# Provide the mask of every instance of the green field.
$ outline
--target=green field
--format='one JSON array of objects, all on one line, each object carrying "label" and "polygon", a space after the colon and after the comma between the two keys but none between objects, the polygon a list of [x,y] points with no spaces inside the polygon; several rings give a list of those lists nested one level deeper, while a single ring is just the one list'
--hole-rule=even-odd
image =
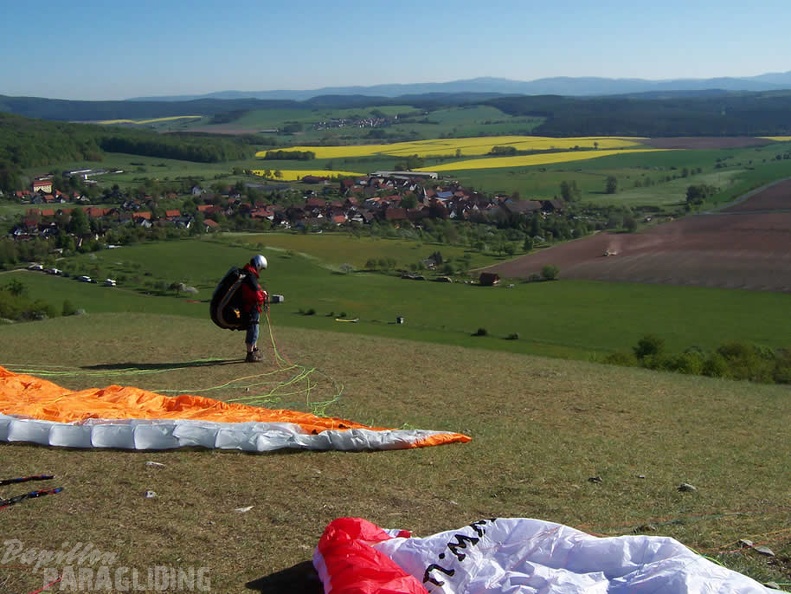
[{"label": "green field", "polygon": [[279,137],[299,144],[318,142],[328,143],[370,140],[372,128],[341,127],[315,128],[315,124],[344,118],[353,120],[384,114],[390,117],[398,115],[400,120],[386,127],[376,129],[390,137],[425,139],[452,136],[458,137],[471,136],[493,136],[512,133],[529,134],[541,122],[541,118],[511,117],[493,107],[479,105],[465,108],[442,108],[428,113],[407,105],[386,105],[373,108],[345,109],[271,109],[250,111],[225,126],[237,129],[248,129],[252,134],[260,131],[281,129],[287,124],[300,123],[303,130],[290,137]]},{"label": "green field", "polygon": [[[338,264],[387,253],[406,262],[429,256],[438,246],[409,246],[401,241],[353,239],[324,234],[315,236],[266,235],[234,237],[233,244],[202,239],[127,247],[81,256],[76,272],[101,280],[109,276],[119,279],[120,287],[110,288],[23,270],[0,278],[21,278],[33,296],[51,300],[57,294],[57,307],[64,299],[89,312],[157,312],[205,319],[213,287],[231,265],[241,265],[255,250],[264,253],[271,262],[264,279],[270,292],[286,296],[285,302],[271,308],[274,325],[380,336],[574,359],[598,359],[609,353],[630,350],[644,334],[661,335],[670,351],[679,352],[694,345],[708,351],[732,340],[778,348],[790,346],[791,322],[785,314],[791,304],[790,295],[734,290],[561,280],[541,283],[518,283],[489,288],[472,284],[406,280],[393,276],[363,272],[339,273]],[[123,285],[149,285],[153,294],[162,286],[167,296],[144,295]],[[197,295],[179,294],[167,288],[177,282],[198,289]],[[360,321],[354,324],[335,322],[342,316]],[[472,336],[483,327],[488,336]],[[394,324],[397,317],[406,318],[403,325]],[[506,340],[515,333],[519,340]]]}]

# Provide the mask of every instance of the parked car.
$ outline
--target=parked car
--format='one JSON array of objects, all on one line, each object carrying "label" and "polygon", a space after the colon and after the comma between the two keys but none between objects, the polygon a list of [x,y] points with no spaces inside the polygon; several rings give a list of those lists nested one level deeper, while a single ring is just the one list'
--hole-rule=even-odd
[{"label": "parked car", "polygon": [[90,277],[85,275],[81,275],[81,276],[76,277],[76,281],[77,280],[80,282],[84,282],[89,283],[93,282],[91,278]]},{"label": "parked car", "polygon": [[117,286],[117,284],[116,280],[107,278],[104,282],[104,286],[113,287]]},{"label": "parked car", "polygon": [[26,268],[29,270],[38,271],[42,271],[44,267],[40,264],[36,263],[32,263]]},{"label": "parked car", "polygon": [[48,268],[44,270],[46,274],[55,275],[62,275],[63,271],[59,269],[52,267],[54,268]]}]

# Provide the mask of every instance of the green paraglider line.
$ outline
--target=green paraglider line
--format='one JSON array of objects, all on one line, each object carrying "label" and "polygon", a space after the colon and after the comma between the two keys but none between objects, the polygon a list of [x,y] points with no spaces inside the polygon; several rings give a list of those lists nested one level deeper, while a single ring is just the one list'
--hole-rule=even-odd
[{"label": "green paraglider line", "polygon": [[[178,389],[154,389],[150,391],[165,394],[205,393],[220,390],[250,390],[272,385],[276,381],[275,385],[267,391],[224,400],[230,403],[241,403],[253,406],[289,405],[282,400],[304,394],[306,408],[315,416],[327,416],[327,409],[340,400],[344,388],[331,377],[314,367],[308,367],[290,362],[280,351],[276,342],[270,317],[267,309],[266,316],[269,337],[277,368],[271,371],[242,376],[217,385],[202,388]],[[22,367],[9,364],[3,366],[16,372],[48,378],[69,377],[130,377],[151,375],[183,370],[202,365],[228,362],[224,359],[209,358],[173,365],[166,368],[142,369],[132,367],[117,369],[97,371],[76,370],[65,366],[45,366],[41,368]],[[329,399],[312,402],[311,397],[320,383],[311,380],[314,374],[321,374],[333,387],[332,395]],[[293,371],[293,376],[282,381],[272,379],[276,376]],[[294,401],[294,405],[302,404]]]}]

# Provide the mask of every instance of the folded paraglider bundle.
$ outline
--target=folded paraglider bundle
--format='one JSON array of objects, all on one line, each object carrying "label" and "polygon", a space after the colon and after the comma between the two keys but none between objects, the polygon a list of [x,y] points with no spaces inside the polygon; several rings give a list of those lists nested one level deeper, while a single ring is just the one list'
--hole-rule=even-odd
[{"label": "folded paraglider bundle", "polygon": [[220,281],[214,291],[210,304],[210,315],[213,322],[222,329],[246,331],[248,324],[248,318],[242,310],[242,297],[240,289],[246,277],[246,273],[238,267],[232,267]]},{"label": "folded paraglider bundle", "polygon": [[347,517],[334,520],[326,528],[314,552],[313,563],[327,593],[342,594],[383,592],[405,594],[492,594],[496,593],[553,594],[657,592],[665,594],[687,594],[707,592],[753,594],[769,594],[772,590],[744,575],[714,563],[669,537],[636,535],[609,537],[597,537],[557,523],[527,518],[504,518],[480,520],[458,529],[419,538],[404,530],[385,530],[364,519]]}]

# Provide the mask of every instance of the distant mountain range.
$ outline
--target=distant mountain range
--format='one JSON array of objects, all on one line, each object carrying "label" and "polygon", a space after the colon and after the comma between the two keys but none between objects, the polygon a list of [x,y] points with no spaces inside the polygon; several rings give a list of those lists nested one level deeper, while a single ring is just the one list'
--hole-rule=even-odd
[{"label": "distant mountain range", "polygon": [[618,95],[640,93],[658,93],[678,91],[700,91],[713,90],[754,92],[791,90],[791,71],[783,73],[770,73],[749,77],[726,77],[703,79],[648,80],[635,78],[567,77],[544,78],[531,81],[519,81],[502,78],[486,77],[440,83],[391,84],[367,86],[326,87],[310,90],[235,91],[231,90],[198,95],[163,96],[134,98],[129,101],[183,101],[201,99],[239,99],[290,100],[302,101],[321,96],[367,96],[392,98],[410,95],[471,93],[482,94],[589,96]]}]

